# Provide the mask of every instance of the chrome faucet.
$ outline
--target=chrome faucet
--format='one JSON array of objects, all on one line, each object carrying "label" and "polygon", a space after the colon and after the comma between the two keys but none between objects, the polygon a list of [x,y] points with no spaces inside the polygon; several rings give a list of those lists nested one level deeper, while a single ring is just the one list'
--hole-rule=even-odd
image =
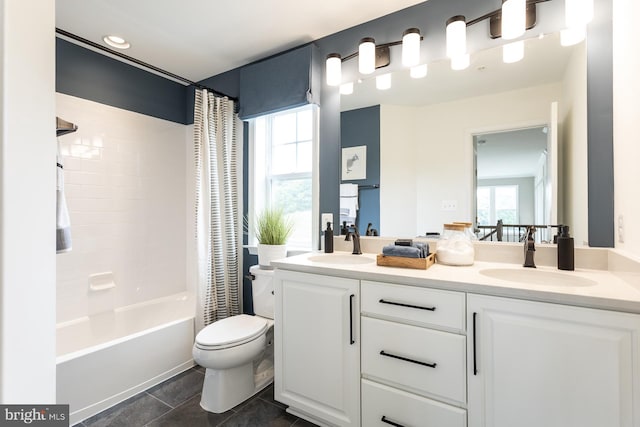
[{"label": "chrome faucet", "polygon": [[534,226],[528,226],[526,233],[523,239],[524,241],[524,262],[523,267],[537,268],[534,262],[535,248],[535,242],[533,236],[536,230]]},{"label": "chrome faucet", "polygon": [[360,243],[360,237],[357,226],[353,225],[347,227],[346,238],[345,236],[345,241],[351,241],[351,236],[353,236],[353,250],[352,254],[357,255],[361,255],[362,253]]}]

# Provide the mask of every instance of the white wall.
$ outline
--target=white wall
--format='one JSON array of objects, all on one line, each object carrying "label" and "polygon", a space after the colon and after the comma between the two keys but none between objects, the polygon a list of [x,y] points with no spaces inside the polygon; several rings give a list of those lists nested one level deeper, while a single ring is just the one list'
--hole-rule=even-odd
[{"label": "white wall", "polygon": [[[616,227],[616,247],[634,255],[640,257],[640,201],[638,187],[640,180],[640,149],[638,120],[640,116],[640,58],[637,52],[640,41],[640,27],[636,21],[640,13],[640,3],[636,0],[615,0],[613,5],[613,73],[614,153],[614,172],[615,192],[614,196]],[[624,228],[622,242],[618,226],[620,216],[623,216]]]},{"label": "white wall", "polygon": [[[73,251],[57,255],[57,318],[59,322],[183,291],[186,287],[186,240],[185,225],[187,221],[186,168],[188,131],[187,126],[62,94],[56,94],[57,115],[78,125],[78,132],[59,137],[65,172],[65,190],[70,213]],[[88,276],[100,272],[113,272],[116,288],[105,291],[89,291]]]},{"label": "white wall", "polygon": [[55,101],[54,96],[55,74],[54,2],[32,2],[9,0],[0,0],[0,119],[1,123],[0,148],[0,403],[55,403],[55,398],[55,163]]},{"label": "white wall", "polygon": [[417,109],[411,107],[380,105],[380,157],[381,161],[380,178],[380,230],[386,236],[397,236],[412,237],[419,234],[424,234],[426,230],[420,233],[416,232],[417,193],[416,168],[420,166],[420,162],[415,155]]},{"label": "white wall", "polygon": [[[561,84],[550,84],[541,86],[417,108],[381,106],[381,226],[385,235],[400,236],[422,235],[429,231],[442,231],[442,224],[454,221],[475,221],[473,209],[473,153],[472,134],[545,124],[549,123],[551,102],[560,99]],[[455,201],[458,208],[452,211],[441,210],[443,201]]]},{"label": "white wall", "polygon": [[588,245],[588,188],[586,184],[588,179],[587,168],[587,100],[586,49],[574,49],[563,79],[560,107],[561,136],[560,140],[562,189],[562,200],[558,201],[562,208],[562,223],[569,225],[576,244]]}]

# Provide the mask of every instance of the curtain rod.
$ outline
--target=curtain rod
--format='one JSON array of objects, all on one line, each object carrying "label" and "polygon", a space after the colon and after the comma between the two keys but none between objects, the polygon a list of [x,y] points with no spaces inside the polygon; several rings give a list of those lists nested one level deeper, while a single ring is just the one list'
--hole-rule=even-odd
[{"label": "curtain rod", "polygon": [[56,33],[74,40],[78,42],[92,47],[116,56],[123,59],[171,78],[196,87],[196,88],[206,90],[212,93],[216,96],[225,97],[237,103],[238,99],[190,80],[137,59],[94,42],[77,35],[56,27]]}]

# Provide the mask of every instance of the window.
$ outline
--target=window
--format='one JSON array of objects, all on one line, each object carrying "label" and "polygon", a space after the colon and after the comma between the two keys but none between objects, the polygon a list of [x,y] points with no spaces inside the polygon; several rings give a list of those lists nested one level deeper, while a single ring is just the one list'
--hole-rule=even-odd
[{"label": "window", "polygon": [[502,219],[504,224],[519,224],[518,199],[518,185],[504,185],[502,186],[479,186],[477,189],[477,219],[478,225],[495,225],[499,219]]},{"label": "window", "polygon": [[[250,156],[250,192],[249,213],[257,213],[269,207],[282,207],[285,213],[291,217],[295,224],[294,230],[287,244],[290,248],[313,249],[315,212],[317,212],[315,192],[317,180],[317,154],[317,107],[310,105],[303,107],[258,117],[251,121],[250,140],[251,149]],[[254,236],[250,236],[250,243],[256,244]]]}]

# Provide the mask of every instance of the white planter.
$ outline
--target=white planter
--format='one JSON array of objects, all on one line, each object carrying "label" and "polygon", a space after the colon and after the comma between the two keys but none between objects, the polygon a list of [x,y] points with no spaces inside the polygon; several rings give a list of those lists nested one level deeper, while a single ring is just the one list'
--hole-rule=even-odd
[{"label": "white planter", "polygon": [[287,253],[286,245],[275,245],[257,244],[258,254],[258,262],[261,268],[266,269],[274,269],[271,265],[271,261],[283,258],[285,258]]}]

